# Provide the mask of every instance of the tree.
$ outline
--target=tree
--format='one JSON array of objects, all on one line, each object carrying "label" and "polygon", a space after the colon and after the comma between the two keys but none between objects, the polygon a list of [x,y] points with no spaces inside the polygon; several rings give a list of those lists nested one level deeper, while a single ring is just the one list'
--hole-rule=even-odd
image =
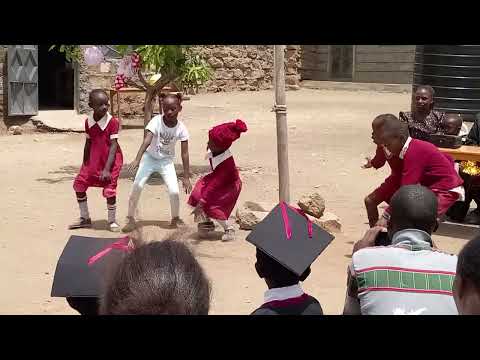
[{"label": "tree", "polygon": [[[153,110],[153,101],[165,86],[172,83],[181,83],[181,87],[188,92],[190,90],[198,90],[198,86],[206,82],[211,76],[211,71],[207,63],[191,50],[191,46],[181,45],[118,45],[114,48],[126,59],[137,53],[140,57],[139,67],[134,69],[133,76],[128,76],[124,78],[124,84],[141,89],[146,92],[144,104],[144,123],[146,127],[152,116]],[[79,61],[83,55],[78,45],[53,45],[51,49],[58,46],[60,52],[64,52],[68,61]],[[149,82],[146,78],[146,73],[160,74],[161,76],[153,82]]]}]

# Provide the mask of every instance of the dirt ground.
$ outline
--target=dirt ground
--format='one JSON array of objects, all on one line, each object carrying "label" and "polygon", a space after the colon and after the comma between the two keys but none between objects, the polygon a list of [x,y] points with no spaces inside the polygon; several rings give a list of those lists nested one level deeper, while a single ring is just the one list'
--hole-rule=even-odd
[{"label": "dirt ground", "polygon": [[[79,215],[71,183],[81,164],[84,134],[28,134],[20,136],[0,136],[0,154],[2,165],[0,169],[0,222],[1,226],[0,249],[0,314],[74,314],[64,299],[49,297],[57,259],[71,234],[102,237],[113,237],[106,229],[106,205],[99,189],[89,190],[89,207],[95,226],[90,230],[68,231],[66,226]],[[341,217],[343,230],[313,265],[311,275],[304,285],[305,289],[320,300],[326,314],[338,314],[342,311],[345,291],[346,273],[353,242],[359,239],[367,228],[363,199],[387,174],[388,168],[377,171],[359,169],[365,156],[375,151],[370,138],[370,124],[375,115],[388,112],[395,113],[409,108],[409,95],[360,91],[301,90],[287,93],[289,134],[289,147],[292,201],[297,199],[304,193],[316,189],[326,198],[327,210]],[[185,103],[182,117],[191,134],[190,147],[191,168],[198,174],[208,170],[204,158],[208,128],[217,123],[241,117],[248,123],[249,131],[232,147],[244,184],[239,204],[247,200],[276,202],[278,198],[275,116],[271,111],[273,100],[271,91],[196,95]],[[228,243],[214,240],[200,241],[193,238],[188,240],[211,280],[213,288],[211,314],[248,314],[262,303],[265,284],[257,276],[254,269],[254,247],[244,240],[247,233],[239,230],[236,242]],[[162,182],[155,178],[142,194],[140,212],[145,224],[160,236],[167,233],[166,225],[170,216],[168,196]],[[463,226],[442,225],[434,239],[442,249],[456,253],[477,229]],[[120,141],[126,163],[132,161],[142,138],[142,130],[122,130]],[[118,218],[123,226],[132,179],[122,175],[118,189]],[[187,206],[182,205],[181,214],[187,223],[193,225]],[[187,195],[181,194],[181,203],[185,204]],[[177,163],[181,163],[177,148]]]}]

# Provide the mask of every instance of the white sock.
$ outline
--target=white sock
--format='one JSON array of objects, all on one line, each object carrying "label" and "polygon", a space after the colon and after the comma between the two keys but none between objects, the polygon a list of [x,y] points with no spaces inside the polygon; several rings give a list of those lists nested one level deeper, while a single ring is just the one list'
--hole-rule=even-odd
[{"label": "white sock", "polygon": [[108,220],[109,223],[112,223],[116,221],[116,204],[110,205],[111,204],[107,204]]},{"label": "white sock", "polygon": [[77,198],[78,203],[80,211],[80,217],[85,219],[89,219],[90,217],[88,207],[87,198],[86,196],[83,198]]}]

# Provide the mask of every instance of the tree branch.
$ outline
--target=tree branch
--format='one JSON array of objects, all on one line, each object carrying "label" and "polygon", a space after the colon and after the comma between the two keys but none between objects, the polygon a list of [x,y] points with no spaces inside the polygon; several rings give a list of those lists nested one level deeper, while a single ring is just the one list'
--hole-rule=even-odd
[{"label": "tree branch", "polygon": [[130,80],[126,80],[125,82],[126,84],[139,89],[146,91],[146,88],[144,86],[140,85],[134,81]]}]

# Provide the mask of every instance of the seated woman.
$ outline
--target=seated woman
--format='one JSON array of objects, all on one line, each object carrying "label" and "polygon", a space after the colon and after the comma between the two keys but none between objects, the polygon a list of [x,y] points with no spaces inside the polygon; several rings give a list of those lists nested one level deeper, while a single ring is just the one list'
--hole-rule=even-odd
[{"label": "seated woman", "polygon": [[443,120],[445,113],[433,109],[434,107],[434,99],[435,93],[433,88],[428,85],[420,85],[416,89],[412,103],[412,112],[399,112],[399,119],[407,123],[409,127],[411,137],[420,140],[428,141],[429,135],[437,133],[443,133]]}]

